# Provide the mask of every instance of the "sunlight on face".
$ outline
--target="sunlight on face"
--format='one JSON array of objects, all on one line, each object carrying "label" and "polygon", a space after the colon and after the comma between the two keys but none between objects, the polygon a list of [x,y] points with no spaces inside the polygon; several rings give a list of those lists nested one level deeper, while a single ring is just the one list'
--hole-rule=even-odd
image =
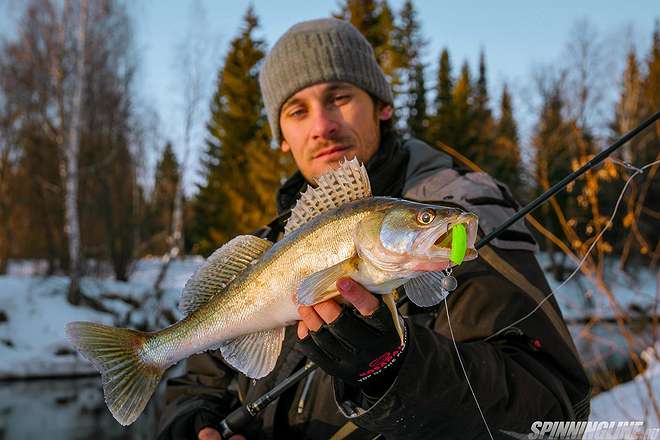
[{"label": "sunlight on face", "polygon": [[365,91],[351,84],[342,82],[327,82],[310,86],[291,96],[283,105],[280,114],[280,123],[283,139],[281,147],[284,152],[291,152],[298,167],[305,178],[311,182],[332,167],[336,167],[340,160],[345,157],[349,159],[356,157],[363,162],[367,162],[379,148],[380,140],[379,121],[389,119],[392,113],[392,108],[389,104],[375,111],[373,100]]}]

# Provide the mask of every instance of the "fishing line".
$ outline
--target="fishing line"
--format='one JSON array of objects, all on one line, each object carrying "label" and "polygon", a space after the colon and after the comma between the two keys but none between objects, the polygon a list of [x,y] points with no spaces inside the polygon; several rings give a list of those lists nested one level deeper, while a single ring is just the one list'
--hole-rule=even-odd
[{"label": "fishing line", "polygon": [[466,379],[467,383],[482,419],[491,440],[495,440],[494,439],[477,398],[476,394],[472,386],[465,368],[460,354],[458,348],[454,335],[451,323],[448,304],[446,298],[444,299],[448,325],[451,337],[458,359],[461,367]]},{"label": "fishing line", "polygon": [[[512,324],[503,328],[492,335],[484,339],[484,342],[494,337],[525,320],[538,310],[543,304],[547,300],[552,296],[571,280],[574,275],[578,272],[597,243],[612,224],[614,218],[617,212],[626,190],[632,180],[648,168],[657,164],[660,164],[660,160],[652,162],[640,168],[635,167],[625,162],[615,160],[614,162],[635,171],[627,180],[622,189],[616,203],[611,216],[603,229],[598,235],[578,264],[575,270],[570,274],[568,278],[546,296],[539,303],[532,311]],[[461,357],[453,331],[449,311],[449,306],[445,297],[445,307],[448,325],[453,345],[462,370],[485,427],[491,440],[493,440],[493,437],[478,400]]]},{"label": "fishing line", "polygon": [[612,214],[604,228],[603,228],[580,261],[575,270],[570,274],[568,278],[541,300],[535,308],[526,315],[509,325],[505,327],[483,340],[486,341],[515,326],[532,315],[552,296],[567,284],[580,269],[597,243],[612,224],[613,220],[616,215],[624,194],[632,179],[643,173],[646,169],[655,165],[660,164],[660,159],[638,168],[624,162],[615,161],[615,163],[619,163],[627,168],[634,169],[636,170],[627,180],[617,200]]}]

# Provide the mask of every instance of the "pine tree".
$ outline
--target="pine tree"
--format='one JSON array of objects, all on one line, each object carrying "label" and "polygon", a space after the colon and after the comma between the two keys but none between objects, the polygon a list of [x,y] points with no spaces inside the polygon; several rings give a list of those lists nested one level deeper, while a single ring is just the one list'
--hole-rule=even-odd
[{"label": "pine tree", "polygon": [[437,84],[436,85],[436,94],[434,102],[434,113],[430,118],[429,137],[432,142],[439,141],[449,144],[454,144],[453,132],[454,120],[454,106],[452,93],[454,85],[451,70],[451,64],[448,49],[444,48],[441,53],[439,60]]},{"label": "pine tree", "polygon": [[[660,109],[660,21],[656,21],[654,31],[652,37],[652,46],[646,62],[646,76],[642,82],[642,87],[643,101],[642,105],[644,118]],[[644,153],[640,159],[646,162],[654,161],[657,153],[657,142],[660,137],[660,128],[656,122],[655,139],[655,147],[651,141],[644,150]]]},{"label": "pine tree", "polygon": [[168,239],[172,227],[174,206],[179,180],[179,164],[170,142],[168,142],[163,150],[163,152],[157,163],[156,167],[153,197],[150,205],[149,214],[148,230],[149,238],[148,252],[158,255],[163,255],[168,251],[169,247]]},{"label": "pine tree", "polygon": [[[645,191],[645,196],[637,202],[644,206],[638,209],[639,215],[637,220],[639,234],[643,238],[639,241],[640,253],[651,256],[651,261],[656,265],[660,259],[660,236],[658,232],[658,216],[660,216],[660,164],[648,169],[644,176],[644,182],[639,183],[641,191]],[[646,62],[646,76],[642,82],[642,105],[641,118],[647,117],[660,109],[660,22],[656,20],[654,31],[652,35],[652,46]],[[636,152],[635,163],[641,165],[660,160],[660,152],[657,151],[660,144],[660,123],[655,122],[654,131],[649,131],[644,138],[640,140],[639,148]]]},{"label": "pine tree", "polygon": [[487,87],[486,68],[485,55],[482,49],[480,53],[479,62],[479,72],[475,88],[474,105],[476,114],[479,119],[487,119],[492,117],[489,107],[489,99]]},{"label": "pine tree", "polygon": [[494,123],[491,111],[489,107],[489,101],[487,81],[485,55],[482,49],[480,53],[479,63],[478,76],[474,90],[473,107],[473,116],[474,124],[472,128],[475,132],[472,134],[475,144],[475,160],[487,167],[491,158],[489,153],[494,139]]},{"label": "pine tree", "polygon": [[506,184],[517,198],[524,198],[529,194],[525,194],[522,184],[522,169],[521,158],[517,125],[514,118],[511,97],[505,84],[502,93],[500,104],[500,114],[495,131],[495,138],[493,144],[488,148],[491,152],[490,156],[493,160],[489,164],[488,169],[495,178]]},{"label": "pine tree", "polygon": [[478,151],[475,147],[475,141],[473,96],[473,92],[470,71],[466,61],[462,66],[460,75],[452,91],[453,117],[452,131],[447,140],[448,144],[456,149],[469,159],[479,162]]},{"label": "pine tree", "polygon": [[429,120],[427,115],[426,90],[424,75],[424,64],[416,64],[414,67],[414,76],[410,78],[411,84],[408,94],[408,115],[407,126],[410,134],[415,137],[425,139],[428,137]]},{"label": "pine tree", "polygon": [[402,112],[405,119],[405,131],[417,137],[426,138],[426,130],[428,123],[426,105],[426,90],[424,74],[424,65],[421,59],[421,51],[426,44],[421,35],[420,25],[417,18],[417,13],[411,0],[406,0],[400,14],[401,24],[397,29],[395,41],[400,60],[401,77],[406,89],[401,91],[404,96]]},{"label": "pine tree", "polygon": [[[581,134],[574,121],[565,118],[565,99],[562,93],[561,82],[557,80],[543,97],[543,104],[540,115],[532,136],[532,146],[534,154],[534,169],[535,195],[542,193],[572,171],[576,160],[579,156],[577,148]],[[569,223],[573,230],[581,230],[585,220],[578,201],[580,190],[576,189],[576,184],[571,184],[567,189],[554,196],[561,209],[561,213],[565,221]],[[550,204],[546,204],[541,207],[541,216],[544,220],[544,225],[556,235],[560,237],[566,237],[574,248],[580,248],[583,243],[579,242],[577,238],[565,234],[560,220]],[[563,278],[564,262],[553,261],[552,265],[557,279]],[[551,244],[547,241],[546,246],[551,249]],[[565,259],[563,253],[560,258]],[[550,254],[553,259],[555,254]],[[592,217],[587,214],[588,219]]]},{"label": "pine tree", "polygon": [[205,181],[201,186],[194,202],[193,251],[207,254],[239,233],[248,233],[265,224],[274,214],[274,193],[280,181],[290,169],[289,162],[277,151],[271,148],[268,141],[268,129],[258,85],[258,66],[264,56],[264,42],[253,35],[258,27],[258,20],[251,6],[245,15],[243,28],[239,36],[233,39],[223,67],[219,73],[217,89],[212,99],[211,116],[208,125],[207,150],[202,163]]}]

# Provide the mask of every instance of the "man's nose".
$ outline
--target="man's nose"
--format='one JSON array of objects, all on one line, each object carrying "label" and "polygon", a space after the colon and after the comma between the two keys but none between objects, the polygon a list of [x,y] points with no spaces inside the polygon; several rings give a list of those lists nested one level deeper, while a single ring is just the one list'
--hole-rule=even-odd
[{"label": "man's nose", "polygon": [[332,112],[327,109],[319,108],[315,113],[313,122],[311,135],[314,140],[330,139],[335,135],[338,129],[338,124]]}]

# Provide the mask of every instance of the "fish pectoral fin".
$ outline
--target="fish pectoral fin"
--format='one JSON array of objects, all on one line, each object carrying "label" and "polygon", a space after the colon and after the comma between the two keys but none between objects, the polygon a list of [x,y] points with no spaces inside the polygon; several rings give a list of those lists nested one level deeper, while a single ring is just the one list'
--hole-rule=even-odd
[{"label": "fish pectoral fin", "polygon": [[263,377],[270,373],[274,368],[280,353],[282,344],[285,334],[285,327],[280,327],[275,329],[260,331],[232,339],[225,342],[219,347],[222,355],[224,359],[228,364],[247,376],[256,379]]},{"label": "fish pectoral fin", "polygon": [[405,343],[404,342],[404,334],[399,317],[398,311],[395,299],[396,291],[395,289],[392,293],[383,295],[383,300],[386,305],[390,311],[396,330],[400,337],[401,344]]},{"label": "fish pectoral fin", "polygon": [[357,264],[359,260],[358,256],[353,256],[325,269],[314,273],[303,280],[296,293],[298,304],[310,306],[334,297],[338,295],[335,285],[336,281],[341,278],[353,274],[357,269]]},{"label": "fish pectoral fin", "polygon": [[447,276],[441,272],[426,272],[418,276],[407,281],[403,286],[408,297],[415,305],[422,307],[430,307],[439,303],[447,297],[449,293],[444,287],[443,279]]}]

